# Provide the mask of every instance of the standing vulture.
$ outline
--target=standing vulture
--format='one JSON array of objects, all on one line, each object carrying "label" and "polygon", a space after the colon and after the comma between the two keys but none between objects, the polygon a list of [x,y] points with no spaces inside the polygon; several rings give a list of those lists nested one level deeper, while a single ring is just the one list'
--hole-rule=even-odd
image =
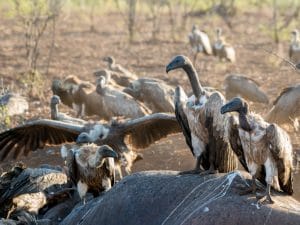
[{"label": "standing vulture", "polygon": [[192,89],[194,94],[188,98],[180,86],[175,89],[175,111],[176,117],[181,127],[187,143],[193,154],[197,159],[195,170],[192,172],[199,172],[201,163],[205,170],[212,172],[216,170],[220,172],[228,172],[237,168],[237,161],[233,151],[230,149],[230,145],[226,134],[224,125],[229,117],[220,114],[220,109],[225,101],[224,97],[218,92],[209,93],[204,90],[199,81],[198,75],[191,62],[186,56],[180,55],[177,56],[167,65],[166,70],[168,72],[175,69],[181,68],[185,71],[189,78]]},{"label": "standing vulture", "polygon": [[241,75],[236,75],[232,74],[225,77],[224,86],[225,91],[226,99],[231,99],[234,97],[240,97],[244,98],[253,102],[256,102],[268,104],[269,102],[268,96],[261,90],[259,86],[260,86],[257,82],[251,79]]},{"label": "standing vulture", "polygon": [[88,143],[94,143],[98,145],[108,145],[118,153],[118,161],[123,160],[129,160],[125,164],[125,171],[129,173],[133,162],[139,156],[126,145],[129,144],[134,148],[144,148],[164,137],[170,134],[180,132],[180,128],[175,116],[162,113],[154,114],[135,119],[122,121],[114,121],[109,124],[93,123],[79,124],[69,123],[58,121],[43,119],[32,121],[14,128],[8,130],[0,134],[0,162],[9,157],[17,158],[20,154],[28,155],[30,151],[34,151],[48,146],[59,145],[67,142]]},{"label": "standing vulture", "polygon": [[110,118],[118,116],[123,116],[126,118],[136,118],[141,117],[152,112],[148,108],[128,94],[113,88],[106,84],[105,77],[99,77],[97,80],[96,92],[98,96],[96,95],[99,101],[101,101],[103,106],[101,109],[102,113],[106,112],[106,114],[110,116]]},{"label": "standing vulture", "polygon": [[131,82],[129,86],[123,90],[126,94],[127,93],[139,101],[143,102],[146,106],[154,112],[174,112],[174,88],[168,85],[163,81],[158,79],[148,78],[141,78],[132,82]]},{"label": "standing vulture", "polygon": [[299,31],[296,29],[291,32],[292,36],[292,37],[289,49],[289,56],[292,62],[296,64],[300,63],[300,42]]},{"label": "standing vulture", "polygon": [[194,53],[194,55],[193,62],[195,63],[197,56],[199,52],[202,52],[207,55],[211,55],[212,53],[212,49],[210,41],[208,36],[206,32],[202,31],[195,25],[193,25],[191,33],[188,35],[189,41],[190,44]]},{"label": "standing vulture", "polygon": [[293,192],[292,174],[293,166],[293,156],[292,145],[289,136],[285,131],[275,124],[270,124],[264,121],[261,117],[256,114],[249,112],[248,104],[240,98],[236,97],[223,106],[221,109],[222,114],[229,112],[239,112],[239,121],[238,134],[242,147],[244,160],[245,158],[246,165],[253,179],[252,191],[256,193],[256,184],[255,180],[260,171],[262,165],[265,169],[265,180],[267,184],[266,192],[264,196],[269,203],[273,203],[270,194],[270,189],[272,185],[277,190],[281,190],[291,195]]},{"label": "standing vulture", "polygon": [[266,117],[267,121],[272,123],[274,122],[280,124],[289,123],[293,122],[294,127],[296,131],[299,129],[298,119],[300,116],[300,84],[297,84],[297,85],[285,88],[282,91],[273,103],[273,105],[271,109],[268,113]]},{"label": "standing vulture", "polygon": [[93,193],[94,197],[98,196],[103,191],[107,191],[114,185],[115,181],[115,173],[114,158],[118,158],[118,154],[112,150],[109,146],[105,145],[101,146],[100,147],[94,144],[83,144],[85,145],[75,147],[69,150],[67,150],[63,145],[61,153],[63,158],[65,159],[71,180],[76,184],[79,195],[81,199],[85,200],[85,196],[88,191]]},{"label": "standing vulture", "polygon": [[[109,70],[113,71],[114,73],[112,73],[111,77],[116,81],[116,83],[124,87],[127,87],[130,83],[131,82],[138,79],[137,75],[133,73],[132,73],[120,65],[118,64],[116,64],[115,58],[111,56],[109,56],[103,58],[103,61],[107,62]],[[118,75],[119,72],[120,75]]]},{"label": "standing vulture", "polygon": [[221,28],[217,28],[219,29],[216,29],[216,37],[217,35],[216,41],[213,46],[213,54],[219,58],[221,60],[225,59],[226,60],[230,62],[235,62],[236,60],[236,56],[234,48],[231,45],[227,43],[224,36],[222,36],[222,32]]}]

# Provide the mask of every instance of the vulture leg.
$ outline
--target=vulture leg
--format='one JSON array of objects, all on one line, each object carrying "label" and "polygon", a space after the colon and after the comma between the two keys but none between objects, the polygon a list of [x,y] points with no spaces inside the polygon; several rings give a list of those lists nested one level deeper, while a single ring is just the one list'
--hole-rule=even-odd
[{"label": "vulture leg", "polygon": [[198,53],[197,51],[194,55],[193,60],[193,61],[194,66],[198,55]]},{"label": "vulture leg", "polygon": [[271,189],[271,184],[267,184],[266,190],[264,195],[261,197],[256,197],[260,200],[257,202],[264,203],[268,203],[273,204],[274,202],[271,197],[270,195]]},{"label": "vulture leg", "polygon": [[193,170],[183,171],[178,174],[184,175],[182,174],[198,174],[202,172],[201,167],[200,169],[201,161],[201,156],[198,156],[196,160],[196,165],[194,169]]}]

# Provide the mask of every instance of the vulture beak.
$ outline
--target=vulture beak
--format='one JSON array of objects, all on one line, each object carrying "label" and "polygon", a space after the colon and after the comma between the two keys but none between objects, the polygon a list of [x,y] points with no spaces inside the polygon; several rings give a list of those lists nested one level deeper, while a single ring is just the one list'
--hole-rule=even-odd
[{"label": "vulture beak", "polygon": [[111,157],[114,158],[118,158],[118,154],[110,147],[106,145],[102,146],[98,149],[99,153],[102,157],[103,158]]},{"label": "vulture beak", "polygon": [[242,106],[243,108],[243,102],[241,98],[234,98],[231,100],[226,104],[221,107],[221,114],[224,114],[228,112],[239,111]]},{"label": "vulture beak", "polygon": [[186,59],[188,57],[186,57],[182,55],[178,55],[177,57],[176,55],[166,67],[166,73],[167,73],[172,70],[179,69],[177,68],[182,68],[183,66],[187,64]]}]

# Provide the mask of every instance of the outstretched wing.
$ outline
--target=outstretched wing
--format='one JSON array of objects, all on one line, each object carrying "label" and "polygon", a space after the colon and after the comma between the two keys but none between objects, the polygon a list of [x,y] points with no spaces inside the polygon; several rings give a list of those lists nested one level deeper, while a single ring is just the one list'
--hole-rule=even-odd
[{"label": "outstretched wing", "polygon": [[183,135],[184,133],[186,143],[189,147],[192,153],[194,154],[191,137],[191,131],[189,126],[187,117],[184,111],[184,104],[186,104],[188,98],[183,89],[179,86],[177,86],[175,90],[174,101],[175,108],[175,112],[176,118],[181,128]]},{"label": "outstretched wing", "polygon": [[6,157],[11,156],[16,159],[20,154],[28,155],[29,151],[34,151],[40,148],[43,148],[47,145],[56,145],[61,144],[67,142],[75,142],[77,137],[83,129],[83,125],[75,125],[58,121],[43,119],[26,123],[26,124],[8,130],[0,134],[0,161],[3,161]]},{"label": "outstretched wing", "polygon": [[266,130],[266,136],[268,143],[269,148],[276,162],[278,171],[278,176],[280,188],[285,192],[292,196],[293,193],[293,177],[292,173],[293,167],[293,154],[291,142],[289,137],[287,133],[275,124],[270,124]]},{"label": "outstretched wing", "polygon": [[234,153],[230,147],[230,144],[228,139],[228,135],[226,127],[229,121],[229,116],[225,114],[221,114],[220,110],[224,103],[225,105],[225,99],[222,94],[218,92],[214,92],[208,99],[205,105],[205,113],[206,117],[205,125],[208,130],[209,138],[209,142],[208,144],[210,149],[209,154],[215,154],[215,157],[211,156],[215,159],[215,167],[218,168],[219,172],[228,172],[237,169],[237,161],[236,157]]},{"label": "outstretched wing", "polygon": [[175,116],[170,114],[162,113],[157,113],[149,115],[143,117],[127,121],[120,125],[121,129],[123,128],[123,134],[129,136],[129,140],[134,147],[139,148],[144,148],[148,146],[158,140],[165,137],[170,134],[178,133],[182,130],[179,125]]}]

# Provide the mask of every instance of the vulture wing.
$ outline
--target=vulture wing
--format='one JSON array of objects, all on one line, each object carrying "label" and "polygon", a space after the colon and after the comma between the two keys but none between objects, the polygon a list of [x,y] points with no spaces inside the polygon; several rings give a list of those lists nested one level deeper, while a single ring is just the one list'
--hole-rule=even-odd
[{"label": "vulture wing", "polygon": [[167,136],[167,135],[175,133],[180,133],[181,129],[174,115],[163,113],[154,113],[156,114],[149,115],[139,118],[128,121],[120,125],[124,127],[123,134],[129,135],[129,140],[134,147],[139,148],[144,148],[156,141]]},{"label": "vulture wing", "polygon": [[269,148],[276,162],[278,171],[278,176],[280,188],[285,192],[292,196],[293,193],[293,177],[292,173],[293,165],[293,155],[292,146],[288,134],[278,126],[275,124],[270,124],[266,130],[266,136],[268,143]]},{"label": "vulture wing", "polygon": [[204,49],[204,52],[209,55],[213,54],[212,53],[212,49],[210,41],[208,36],[205,32],[197,31],[197,34],[199,37]]},{"label": "vulture wing", "polygon": [[208,156],[215,158],[215,167],[218,168],[219,172],[228,172],[237,169],[237,165],[238,166],[236,157],[234,153],[230,147],[230,144],[228,140],[228,136],[226,127],[228,123],[229,116],[225,114],[221,114],[220,111],[221,107],[225,104],[225,99],[220,92],[214,92],[208,99],[205,105],[205,111],[206,117],[205,125],[208,130],[209,138],[209,154],[215,154],[215,156]]},{"label": "vulture wing", "polygon": [[83,125],[75,125],[58,121],[43,119],[26,123],[26,124],[8,130],[0,134],[0,161],[4,160],[7,157],[12,154],[13,158],[16,159],[20,154],[28,155],[29,151],[34,151],[40,148],[44,148],[46,144],[47,145],[58,145],[67,142],[75,142],[78,135],[83,131],[84,127]]},{"label": "vulture wing", "polygon": [[186,143],[189,147],[193,154],[194,154],[191,138],[191,131],[189,126],[187,117],[185,113],[184,112],[184,105],[187,101],[188,98],[187,97],[183,89],[179,86],[177,86],[175,90],[175,95],[174,99],[175,111],[176,118],[181,128],[183,135],[184,133]]}]

